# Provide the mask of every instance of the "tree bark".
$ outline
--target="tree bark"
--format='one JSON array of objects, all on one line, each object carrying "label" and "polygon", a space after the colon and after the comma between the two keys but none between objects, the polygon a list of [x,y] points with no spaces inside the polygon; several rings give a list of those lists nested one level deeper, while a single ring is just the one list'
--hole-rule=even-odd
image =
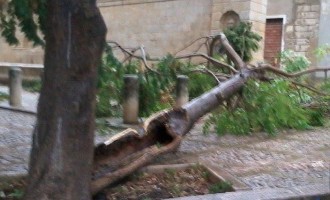
[{"label": "tree bark", "polygon": [[45,38],[46,42],[45,53],[45,70],[42,88],[38,106],[37,122],[34,131],[32,148],[30,160],[28,184],[24,199],[29,200],[44,200],[48,199],[61,200],[91,200],[90,185],[93,157],[94,115],[97,69],[100,62],[105,41],[106,27],[94,0],[48,0],[47,5],[47,28]]},{"label": "tree bark", "polygon": [[134,172],[136,170],[146,165],[158,156],[175,150],[179,146],[182,139],[190,130],[198,119],[213,110],[219,105],[242,89],[248,79],[261,76],[263,75],[248,69],[242,69],[241,73],[235,75],[230,79],[217,87],[177,109],[177,108],[167,111],[161,112],[150,117],[144,124],[143,131],[145,135],[138,134],[136,130],[129,129],[118,134],[102,144],[95,148],[94,165],[92,183],[92,193],[95,194],[107,186]]}]

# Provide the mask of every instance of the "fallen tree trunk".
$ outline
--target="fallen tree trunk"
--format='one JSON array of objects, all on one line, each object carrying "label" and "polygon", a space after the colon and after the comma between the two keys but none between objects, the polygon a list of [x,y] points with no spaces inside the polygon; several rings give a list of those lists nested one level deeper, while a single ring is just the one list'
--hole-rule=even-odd
[{"label": "fallen tree trunk", "polygon": [[[249,69],[247,66],[237,54],[228,42],[224,34],[220,34],[217,38],[221,41],[228,57],[234,62],[235,68],[217,61],[202,54],[193,54],[189,56],[201,56],[208,59],[213,65],[230,69],[231,73],[230,78],[210,91],[180,107],[167,111],[163,111],[148,118],[140,130],[128,129],[118,134],[95,148],[93,175],[91,186],[93,195],[108,185],[112,184],[147,164],[160,155],[174,151],[178,148],[182,139],[191,129],[196,121],[201,117],[215,109],[219,105],[228,100],[242,89],[246,83],[248,79],[253,78],[266,81],[272,80],[265,76],[265,72],[269,71],[275,74],[290,78],[317,71],[321,71],[330,70],[330,68],[319,69],[317,68],[294,74],[289,74],[285,72],[268,65],[260,65],[257,67],[253,66]],[[146,61],[144,53],[141,59],[146,63]],[[134,56],[140,58],[132,53],[130,56]]]},{"label": "fallen tree trunk", "polygon": [[243,69],[241,73],[234,76],[230,79],[224,82],[212,90],[193,100],[179,109],[173,109],[168,111],[164,111],[150,117],[144,124],[142,129],[143,135],[139,134],[136,130],[128,129],[117,135],[95,148],[94,167],[92,185],[92,193],[96,193],[108,185],[113,183],[128,175],[147,164],[159,155],[176,150],[182,139],[190,130],[199,118],[213,110],[224,101],[228,99],[242,89],[246,82],[249,78],[258,76],[258,73],[248,69]]}]

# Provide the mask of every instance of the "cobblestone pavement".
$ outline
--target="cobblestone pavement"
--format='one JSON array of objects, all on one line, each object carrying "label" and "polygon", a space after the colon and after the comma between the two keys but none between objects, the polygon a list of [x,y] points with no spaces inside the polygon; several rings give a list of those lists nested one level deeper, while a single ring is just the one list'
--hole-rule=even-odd
[{"label": "cobblestone pavement", "polygon": [[[194,162],[196,161],[207,162],[231,175],[252,189],[277,188],[281,188],[301,186],[317,184],[326,184],[330,188],[330,128],[319,128],[307,131],[289,131],[283,132],[275,137],[269,137],[262,133],[251,136],[235,136],[227,135],[219,137],[214,134],[202,135],[202,124],[197,124],[195,128],[187,136],[176,153],[165,155],[156,160],[155,164],[163,163],[166,164],[175,163]],[[27,166],[29,155],[31,139],[31,134],[35,121],[35,115],[27,114],[0,109],[0,177],[24,174],[27,172]],[[101,141],[99,136],[96,140]]]},{"label": "cobblestone pavement", "polygon": [[165,156],[157,162],[164,163],[171,159],[171,163],[194,162],[194,161],[208,163],[228,173],[252,189],[277,188],[283,188],[319,184],[326,184],[330,190],[330,128],[316,128],[312,130],[296,132],[292,130],[280,133],[277,137],[269,137],[265,134],[260,133],[253,136],[237,136],[227,135],[219,137],[214,134],[204,135],[203,136],[200,123],[193,129],[188,137],[183,142],[178,152],[174,154]]},{"label": "cobblestone pavement", "polygon": [[[31,147],[32,132],[35,122],[35,115],[18,112],[14,112],[9,110],[1,109],[0,107],[0,179],[6,177],[13,177],[25,175],[27,173],[29,156],[30,151]],[[104,136],[97,136],[95,139],[95,143],[99,143],[104,140]]]},{"label": "cobblestone pavement", "polygon": [[[37,93],[33,93],[22,90],[22,106],[18,108],[20,109],[32,112],[36,112],[37,108],[37,101],[38,103],[39,94]],[[7,86],[0,85],[0,92],[7,94],[9,94],[9,90]],[[6,100],[2,101],[0,101],[0,107],[10,108],[9,102]]]}]

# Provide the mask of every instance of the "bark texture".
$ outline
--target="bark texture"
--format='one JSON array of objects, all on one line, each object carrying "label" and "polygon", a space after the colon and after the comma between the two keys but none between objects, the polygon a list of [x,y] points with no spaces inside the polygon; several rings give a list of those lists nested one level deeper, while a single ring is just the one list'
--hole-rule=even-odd
[{"label": "bark texture", "polygon": [[92,183],[92,193],[95,194],[110,184],[114,183],[124,177],[130,174],[136,170],[144,166],[161,154],[168,153],[176,150],[179,146],[182,139],[190,130],[198,119],[216,108],[220,104],[234,95],[243,87],[249,78],[258,77],[260,74],[248,69],[243,69],[241,73],[234,76],[230,79],[212,90],[195,99],[179,108],[161,112],[150,117],[144,124],[143,131],[143,135],[132,129],[128,129],[116,135],[97,147],[95,151],[94,165]]},{"label": "bark texture", "polygon": [[144,134],[139,133],[137,131],[130,129],[118,134],[102,144],[95,148],[95,152],[92,185],[92,193],[94,194],[98,192],[108,185],[114,183],[120,179],[130,174],[136,170],[146,165],[158,156],[175,150],[179,146],[182,139],[190,130],[198,119],[212,110],[238,92],[245,84],[248,79],[253,77],[257,77],[263,73],[253,71],[247,68],[245,64],[228,42],[224,34],[220,34],[219,39],[229,58],[232,59],[239,72],[234,69],[237,73],[228,80],[222,83],[217,87],[197,98],[179,108],[175,108],[171,110],[161,112],[152,116],[146,121],[141,129]]},{"label": "bark texture", "polygon": [[42,88],[38,108],[37,121],[33,136],[33,143],[30,160],[28,185],[24,199],[29,200],[44,200],[48,199],[61,200],[91,200],[90,183],[93,158],[94,114],[97,70],[101,57],[105,41],[106,27],[94,0],[48,0],[47,5],[47,21],[45,57],[45,69]]}]

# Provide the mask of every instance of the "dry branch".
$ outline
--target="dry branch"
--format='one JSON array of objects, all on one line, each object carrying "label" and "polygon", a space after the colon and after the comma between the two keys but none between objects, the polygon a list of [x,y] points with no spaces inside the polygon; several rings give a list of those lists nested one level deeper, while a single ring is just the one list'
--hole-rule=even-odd
[{"label": "dry branch", "polygon": [[206,68],[202,69],[195,69],[188,72],[191,73],[200,73],[204,74],[209,75],[219,84],[221,84],[221,81],[224,81],[228,79],[222,79],[222,77],[220,77],[215,74],[210,70],[209,70]]},{"label": "dry branch", "polygon": [[323,71],[330,71],[330,67],[320,68],[312,68],[299,72],[295,73],[291,73],[291,74],[279,69],[268,64],[261,64],[260,67],[255,68],[255,71],[269,71],[274,73],[275,74],[283,76],[287,78],[295,78],[304,75],[309,74],[314,72]]},{"label": "dry branch", "polygon": [[[194,40],[187,45],[185,46],[175,53],[173,54],[176,55],[188,48],[197,42],[203,39],[205,39],[205,40],[202,44],[201,42],[201,46],[204,45],[208,46],[208,42],[209,40],[214,38],[216,36],[205,36],[198,38]],[[199,48],[194,52],[196,52],[201,48]]]},{"label": "dry branch", "polygon": [[[181,59],[186,59],[196,57],[201,57],[212,63],[215,66],[221,68],[226,68],[230,70],[231,72],[236,73],[237,73],[237,70],[233,67],[232,66],[213,58],[203,53],[194,53],[190,54],[184,55],[174,57],[174,59],[180,60]],[[152,69],[147,63],[147,61],[159,61],[162,59],[160,58],[152,58],[148,57],[148,59],[145,55],[145,52],[143,48],[142,47],[144,46],[139,47],[142,53],[142,56],[138,55],[135,54],[135,52],[133,53],[122,47],[122,46],[115,42],[110,41],[109,43],[113,44],[121,50],[126,54],[127,54],[131,57],[133,57],[142,61],[144,61],[143,62],[147,69],[149,69],[157,73],[159,73]],[[135,49],[133,48],[132,48],[130,49]]]},{"label": "dry branch", "polygon": [[306,85],[305,84],[294,81],[291,81],[291,83],[297,86],[299,86],[311,91],[319,95],[325,96],[328,95],[322,92],[317,90],[317,89],[310,86]]}]

